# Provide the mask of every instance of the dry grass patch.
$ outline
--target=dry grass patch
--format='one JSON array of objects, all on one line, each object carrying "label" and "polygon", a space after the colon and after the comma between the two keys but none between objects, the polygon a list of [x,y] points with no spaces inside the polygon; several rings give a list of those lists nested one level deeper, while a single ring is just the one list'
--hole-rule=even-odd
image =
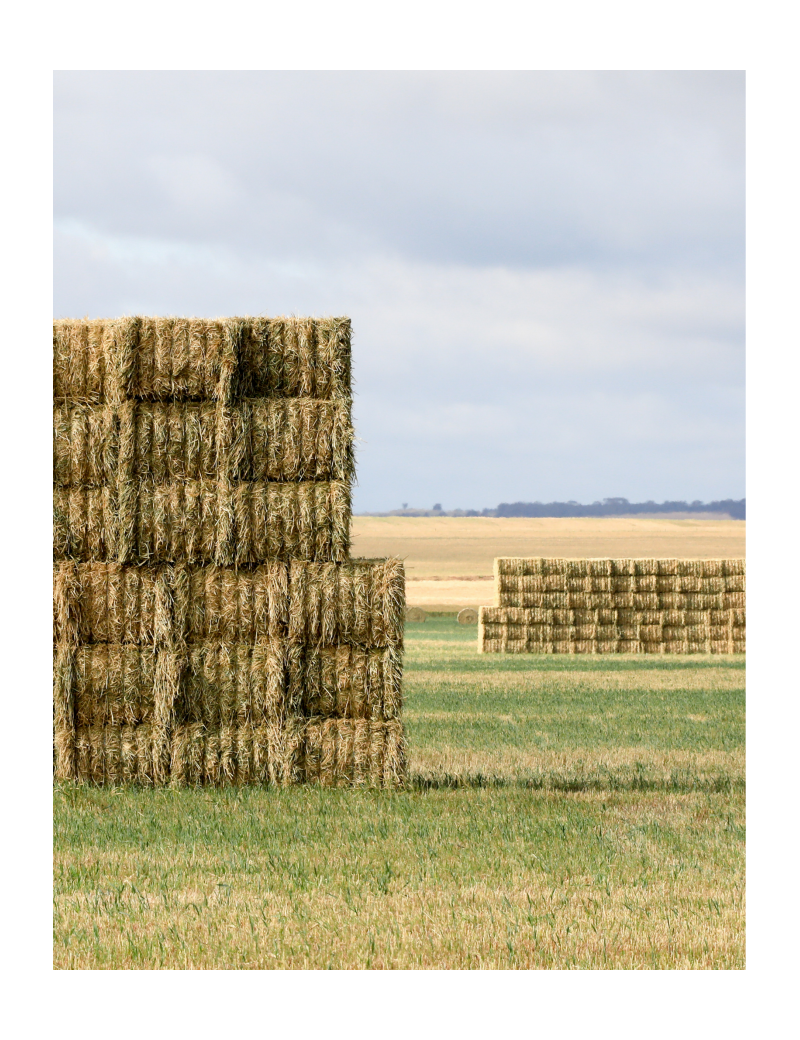
[{"label": "dry grass patch", "polygon": [[371,795],[297,789],[285,792],[247,791],[234,798],[219,792],[184,792],[176,795],[59,791],[56,796],[55,966],[61,968],[522,968],[744,968],[744,796],[587,793],[566,796],[530,791],[471,791]]}]

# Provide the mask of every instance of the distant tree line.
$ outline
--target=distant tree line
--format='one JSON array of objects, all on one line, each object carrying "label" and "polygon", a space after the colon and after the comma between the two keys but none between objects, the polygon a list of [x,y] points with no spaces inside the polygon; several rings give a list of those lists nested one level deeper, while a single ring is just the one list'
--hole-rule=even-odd
[{"label": "distant tree line", "polygon": [[472,510],[457,509],[448,511],[443,511],[439,502],[431,510],[410,508],[405,503],[402,509],[384,513],[360,514],[377,516],[524,517],[556,518],[561,517],[598,517],[641,514],[676,513],[716,513],[740,520],[746,520],[746,499],[736,500],[728,499],[706,503],[696,500],[692,502],[676,501],[632,503],[624,498],[608,498],[600,502],[581,504],[574,501],[542,503],[502,503],[494,509]]},{"label": "distant tree line", "polygon": [[746,520],[746,499],[736,500],[722,500],[706,503],[696,500],[690,503],[683,501],[648,502],[632,503],[624,498],[609,498],[590,504],[582,504],[572,501],[568,502],[532,503],[517,502],[512,504],[502,503],[494,510],[484,510],[484,515],[492,515],[500,517],[595,517],[649,513],[720,513],[742,520]]}]

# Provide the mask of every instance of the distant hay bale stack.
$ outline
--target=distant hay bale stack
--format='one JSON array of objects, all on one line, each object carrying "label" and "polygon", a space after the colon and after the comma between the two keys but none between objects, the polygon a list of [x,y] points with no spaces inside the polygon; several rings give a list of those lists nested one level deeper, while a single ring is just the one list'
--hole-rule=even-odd
[{"label": "distant hay bale stack", "polygon": [[406,768],[405,739],[401,720],[405,581],[402,561],[350,559],[351,488],[354,475],[349,318],[260,318],[192,319],[135,317],[107,320],[53,322],[54,592],[54,771],[59,780],[177,786],[316,782],[336,786],[403,786]]},{"label": "distant hay bale stack", "polygon": [[495,562],[495,606],[479,608],[479,652],[576,653],[745,653],[745,560],[590,559],[498,558]]}]

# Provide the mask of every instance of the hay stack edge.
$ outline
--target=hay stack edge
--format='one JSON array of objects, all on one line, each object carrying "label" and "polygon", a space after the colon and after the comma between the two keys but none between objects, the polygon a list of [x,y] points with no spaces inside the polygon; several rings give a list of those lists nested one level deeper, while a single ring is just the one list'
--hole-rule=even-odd
[{"label": "hay stack edge", "polygon": [[746,653],[745,559],[614,559],[498,558],[494,561],[495,606],[479,607],[478,651],[486,653],[624,653],[647,654]]},{"label": "hay stack edge", "polygon": [[135,783],[147,785],[253,784],[400,787],[406,781],[406,749],[401,717],[405,587],[402,561],[350,558],[351,487],[354,475],[349,319],[239,318],[216,320],[135,318],[54,321],[54,776],[102,784]]}]

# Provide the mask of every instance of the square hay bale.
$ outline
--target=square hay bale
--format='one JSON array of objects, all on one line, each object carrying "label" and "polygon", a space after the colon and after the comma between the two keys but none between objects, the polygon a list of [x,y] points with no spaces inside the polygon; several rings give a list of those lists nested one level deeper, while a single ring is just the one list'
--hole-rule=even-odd
[{"label": "square hay bale", "polygon": [[516,577],[522,577],[526,572],[526,565],[528,561],[522,559],[498,557],[494,561],[493,568],[496,582],[501,576],[505,578]]},{"label": "square hay bale", "polygon": [[292,561],[289,570],[289,633],[292,639],[320,644],[355,643],[365,646],[402,646],[405,610],[404,566],[399,559],[383,560],[353,560],[340,564],[323,564]]},{"label": "square hay bale", "polygon": [[743,558],[737,559],[726,559],[722,560],[722,571],[724,576],[728,577],[736,575],[744,577],[746,570],[746,564]]},{"label": "square hay bale", "polygon": [[305,716],[387,720],[400,718],[402,707],[402,653],[396,648],[368,649],[351,645],[324,647],[293,644],[288,649],[288,698],[294,709]]},{"label": "square hay bale", "polygon": [[106,384],[106,340],[114,334],[114,321],[99,320],[87,321],[59,320],[53,322],[53,394],[55,400],[68,399],[90,402],[104,400]]},{"label": "square hay bale", "polygon": [[722,609],[725,607],[724,594],[686,593],[685,598],[686,610],[700,610],[707,611],[713,609]]},{"label": "square hay bale", "polygon": [[[587,574],[595,581],[600,580],[607,581],[612,577],[613,573],[612,561],[608,559],[599,558],[587,560]],[[608,591],[609,587],[604,586],[597,591]]]},{"label": "square hay bale", "polygon": [[304,768],[306,781],[324,786],[354,787],[359,786],[398,788],[405,785],[407,773],[406,754],[406,743],[402,725],[396,721],[385,722],[341,719],[309,719],[304,725]]},{"label": "square hay bale", "polygon": [[155,646],[141,647],[120,644],[82,645],[75,650],[74,689],[75,717],[78,726],[102,726],[110,724],[136,725],[153,722],[155,710],[154,690],[155,686],[157,653]]},{"label": "square hay bale", "polygon": [[193,645],[189,648],[179,692],[174,705],[174,714],[177,724],[201,723],[211,728],[248,724],[256,727],[282,721],[293,713],[289,692],[288,658],[285,640],[275,639],[267,642],[249,643],[218,643],[213,641]]},{"label": "square hay bale", "polygon": [[722,607],[725,609],[737,609],[744,610],[746,605],[746,596],[745,592],[727,592],[722,595]]}]

